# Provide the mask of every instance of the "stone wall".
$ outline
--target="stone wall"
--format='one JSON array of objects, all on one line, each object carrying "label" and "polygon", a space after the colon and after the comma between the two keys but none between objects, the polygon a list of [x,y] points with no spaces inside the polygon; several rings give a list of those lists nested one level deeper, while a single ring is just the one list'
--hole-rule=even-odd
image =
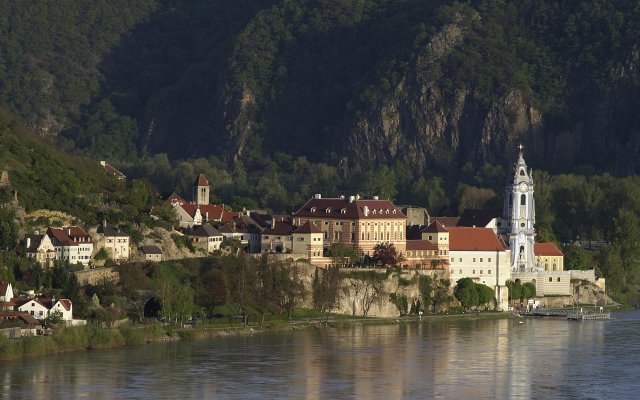
[{"label": "stone wall", "polygon": [[98,268],[75,272],[78,282],[82,285],[88,284],[95,285],[99,283],[104,280],[118,281],[119,275],[115,269],[111,267],[105,268]]}]

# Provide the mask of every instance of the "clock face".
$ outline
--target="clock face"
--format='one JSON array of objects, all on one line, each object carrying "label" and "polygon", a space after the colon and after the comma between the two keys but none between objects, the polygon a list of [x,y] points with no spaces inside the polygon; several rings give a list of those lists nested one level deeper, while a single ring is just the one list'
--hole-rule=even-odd
[{"label": "clock face", "polygon": [[521,182],[519,185],[519,189],[522,191],[526,191],[527,189],[527,184],[525,182]]}]

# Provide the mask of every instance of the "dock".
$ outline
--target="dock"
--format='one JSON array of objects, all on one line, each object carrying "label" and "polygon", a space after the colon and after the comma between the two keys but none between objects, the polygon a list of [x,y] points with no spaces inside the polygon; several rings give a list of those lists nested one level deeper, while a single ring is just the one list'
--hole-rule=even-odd
[{"label": "dock", "polygon": [[523,316],[542,317],[558,317],[573,320],[606,320],[610,319],[610,312],[596,311],[597,310],[589,311],[584,311],[581,307],[579,310],[569,309],[552,309],[539,308],[523,312],[519,314]]}]

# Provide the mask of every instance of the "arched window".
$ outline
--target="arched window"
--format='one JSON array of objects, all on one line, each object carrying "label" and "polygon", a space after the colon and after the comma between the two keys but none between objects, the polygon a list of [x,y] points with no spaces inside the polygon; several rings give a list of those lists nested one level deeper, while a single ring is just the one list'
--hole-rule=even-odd
[{"label": "arched window", "polygon": [[520,172],[520,176],[525,176],[525,172],[524,169],[521,169]]},{"label": "arched window", "polygon": [[525,204],[526,206],[526,196],[527,195],[523,194],[522,193],[520,201],[520,205],[524,206]]}]

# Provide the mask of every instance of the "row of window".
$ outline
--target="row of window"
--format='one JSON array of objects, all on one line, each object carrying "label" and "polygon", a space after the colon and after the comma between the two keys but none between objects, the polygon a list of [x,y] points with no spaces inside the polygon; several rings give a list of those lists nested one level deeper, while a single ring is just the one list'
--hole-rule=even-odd
[{"label": "row of window", "polygon": [[[450,260],[452,264],[453,263],[455,262],[455,258],[453,257],[452,256]],[[482,263],[484,259],[485,258],[481,257],[479,258],[479,262],[481,262]],[[476,262],[476,258],[474,256],[472,259],[472,262]],[[492,262],[492,260],[491,258],[487,258],[487,262]],[[459,259],[460,264],[462,261],[463,263],[463,259],[461,256]]]},{"label": "row of window", "polygon": [[[488,271],[487,269],[487,275],[491,275],[492,271],[490,268]],[[483,275],[484,274],[484,270],[479,270],[479,275]],[[463,271],[462,269],[459,269],[458,272],[459,275],[462,275]],[[454,275],[455,273],[455,269],[452,268],[451,270],[451,274]],[[474,268],[472,271],[472,275],[474,275],[476,274],[476,270]]]}]

